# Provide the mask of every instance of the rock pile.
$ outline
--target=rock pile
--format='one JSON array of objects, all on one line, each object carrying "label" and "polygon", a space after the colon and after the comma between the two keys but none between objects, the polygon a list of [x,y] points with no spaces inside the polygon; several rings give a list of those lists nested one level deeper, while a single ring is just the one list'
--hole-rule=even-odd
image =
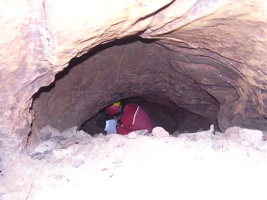
[{"label": "rock pile", "polygon": [[[183,133],[185,134],[174,133],[178,138],[193,141],[197,141],[203,143],[203,145],[209,146],[216,150],[227,148],[229,145],[229,141],[234,142],[244,146],[251,146],[259,150],[267,150],[267,142],[263,142],[263,132],[259,130],[253,130],[236,127],[232,127],[226,130],[225,133],[215,132],[214,129],[214,125],[210,125],[210,130],[193,133]],[[46,157],[46,155],[56,149],[63,149],[67,148],[72,145],[77,144],[87,145],[90,141],[94,143],[92,138],[93,137],[81,130],[77,130],[77,126],[67,129],[60,134],[60,131],[48,125],[40,131],[42,142],[35,148],[31,154],[31,159],[42,159]],[[131,139],[135,139],[140,136],[152,136],[160,138],[171,136],[164,128],[160,127],[155,127],[152,131],[152,133],[149,133],[145,130],[134,131],[128,134],[127,138]],[[101,134],[103,137],[105,136]]]},{"label": "rock pile", "polygon": [[31,158],[36,159],[43,159],[47,154],[51,152],[55,149],[63,149],[75,144],[84,144],[82,145],[88,144],[91,138],[91,136],[83,131],[81,130],[77,130],[77,126],[67,129],[61,133],[56,129],[48,125],[41,129],[40,133],[42,141],[33,151],[31,154]]}]

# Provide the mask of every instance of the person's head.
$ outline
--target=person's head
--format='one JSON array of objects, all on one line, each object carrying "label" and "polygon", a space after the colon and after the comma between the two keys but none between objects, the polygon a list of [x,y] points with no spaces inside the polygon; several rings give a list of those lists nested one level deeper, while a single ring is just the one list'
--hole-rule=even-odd
[{"label": "person's head", "polygon": [[110,116],[112,116],[116,114],[120,111],[121,106],[121,102],[119,101],[120,102],[113,103],[113,104],[106,107],[105,109],[105,113]]}]

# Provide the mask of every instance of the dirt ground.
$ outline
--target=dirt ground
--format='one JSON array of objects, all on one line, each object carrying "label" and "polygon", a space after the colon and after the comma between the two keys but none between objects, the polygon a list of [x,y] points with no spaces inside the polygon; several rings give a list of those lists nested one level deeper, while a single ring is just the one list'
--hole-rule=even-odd
[{"label": "dirt ground", "polygon": [[34,159],[27,155],[22,154],[14,155],[5,166],[0,176],[0,200],[55,200],[120,199],[205,199],[220,199],[267,199],[267,150],[265,142],[258,140],[256,136],[261,131],[255,132],[248,130],[242,132],[243,128],[233,127],[223,133],[216,132],[215,136],[210,130],[200,132],[183,134],[176,137],[163,135],[143,135],[137,134],[126,136],[114,134],[105,136],[101,134],[96,137],[92,137],[88,144],[74,144],[67,147],[56,149],[39,159]]}]

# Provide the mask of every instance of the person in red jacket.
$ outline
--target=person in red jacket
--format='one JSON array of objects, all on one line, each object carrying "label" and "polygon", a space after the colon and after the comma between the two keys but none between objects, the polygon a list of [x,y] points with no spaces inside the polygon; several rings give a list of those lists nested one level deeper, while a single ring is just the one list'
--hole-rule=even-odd
[{"label": "person in red jacket", "polygon": [[117,133],[119,134],[126,135],[133,131],[147,129],[149,133],[151,133],[153,128],[153,124],[150,118],[146,112],[139,106],[133,103],[130,103],[125,105],[121,105],[120,101],[115,103],[105,108],[105,113],[110,116],[114,116],[118,119],[117,128]]}]

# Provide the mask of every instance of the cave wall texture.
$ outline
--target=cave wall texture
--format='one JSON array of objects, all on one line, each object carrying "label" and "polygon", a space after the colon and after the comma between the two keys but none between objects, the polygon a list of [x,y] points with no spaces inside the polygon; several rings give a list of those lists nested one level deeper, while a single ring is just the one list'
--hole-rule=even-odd
[{"label": "cave wall texture", "polygon": [[[267,114],[266,96],[267,92],[266,75],[267,28],[266,24],[267,2],[259,0],[159,0],[155,1],[145,0],[126,0],[122,1],[108,0],[91,1],[85,0],[68,1],[58,0],[29,0],[13,1],[1,0],[1,9],[0,69],[1,87],[0,99],[1,103],[0,142],[1,154],[20,151],[26,146],[27,142],[38,140],[38,131],[43,125],[50,124],[60,129],[82,124],[87,119],[94,116],[98,111],[114,101],[126,98],[139,97],[147,108],[149,110],[159,107],[172,115],[169,119],[174,118],[185,124],[188,116],[204,126],[217,122],[218,128],[222,131],[231,126],[237,126],[267,130],[266,118]],[[155,107],[145,105],[151,102]],[[127,36],[135,38],[127,40]]]}]

